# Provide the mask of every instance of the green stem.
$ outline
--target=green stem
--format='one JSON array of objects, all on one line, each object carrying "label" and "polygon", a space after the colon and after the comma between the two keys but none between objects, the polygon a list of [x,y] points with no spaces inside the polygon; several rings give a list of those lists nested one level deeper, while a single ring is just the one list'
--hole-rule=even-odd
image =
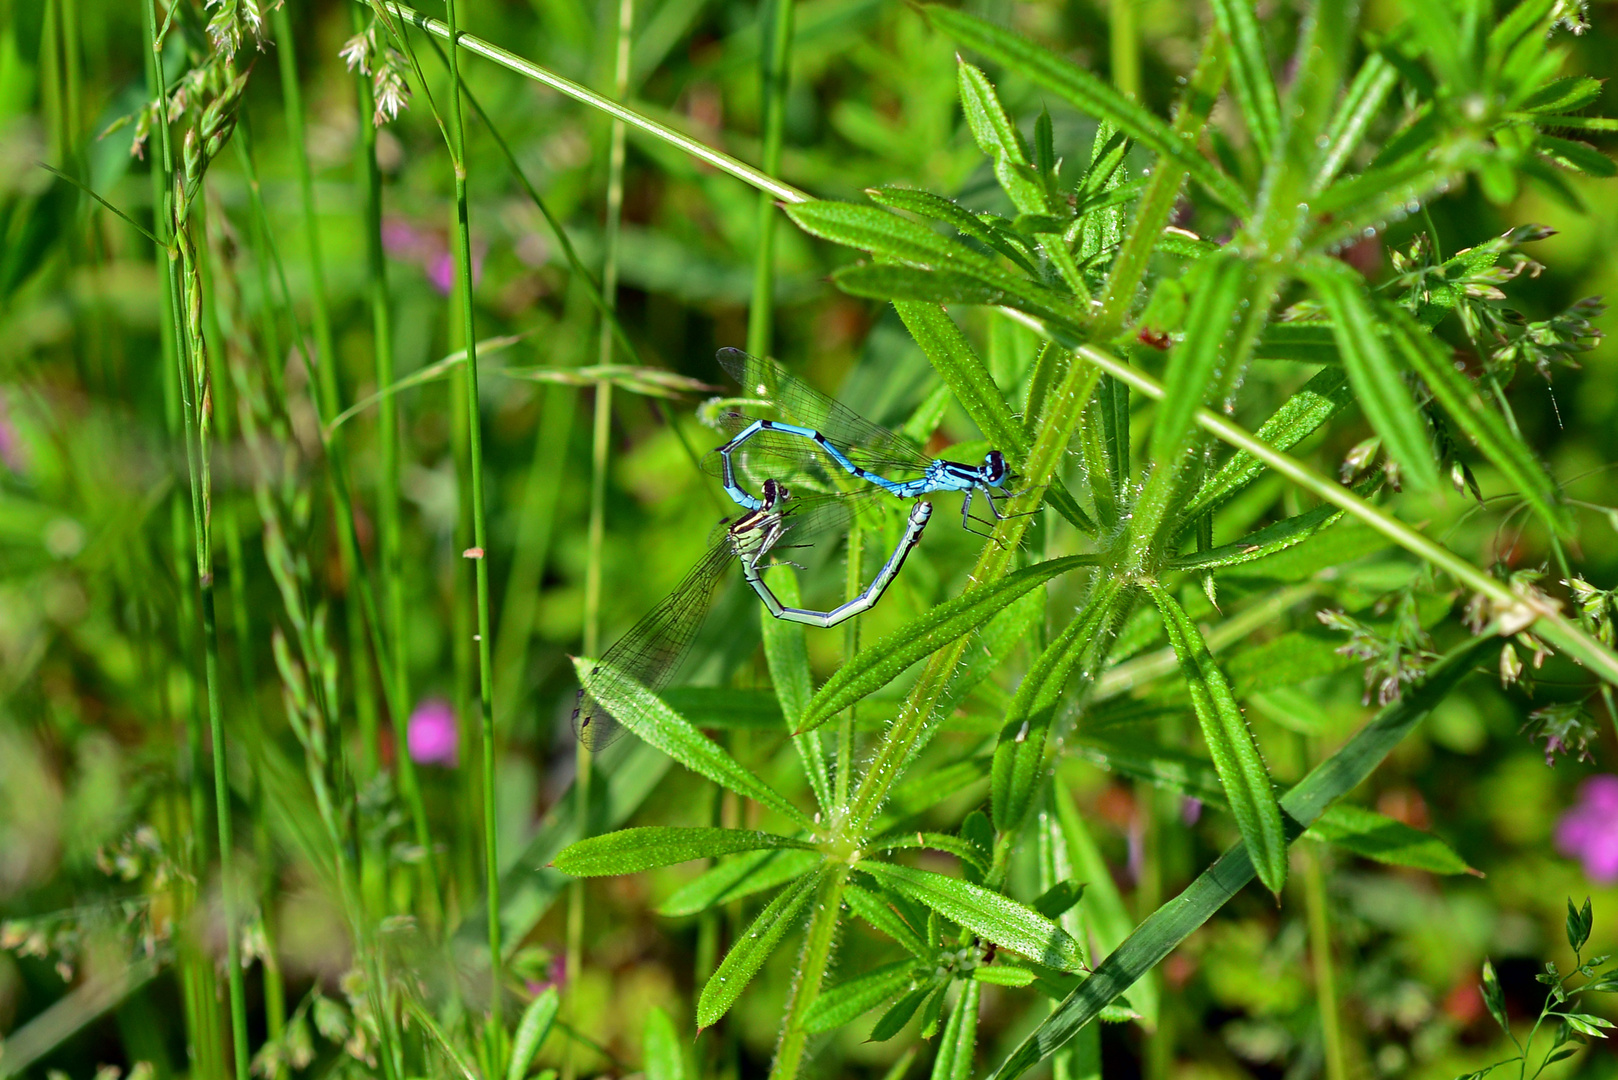
[{"label": "green stem", "polygon": [[1302,851],[1302,875],[1309,928],[1310,946],[1318,1009],[1320,1016],[1326,1079],[1331,1080],[1346,1080],[1348,1074],[1331,953],[1331,938],[1322,854],[1318,846],[1305,846]]},{"label": "green stem", "polygon": [[1136,5],[1139,0],[1109,0],[1108,9],[1110,40],[1110,55],[1112,79],[1118,90],[1130,98],[1138,98],[1140,91],[1140,51]]},{"label": "green stem", "polygon": [[[784,119],[794,18],[794,0],[772,0],[768,9],[769,50],[761,52],[761,68],[763,108],[763,140],[762,171],[772,176],[779,171],[784,135]],[[774,238],[777,221],[776,202],[779,197],[767,191],[760,192],[757,213],[757,240],[754,277],[747,334],[747,351],[758,356],[770,355],[773,336],[773,303],[775,268]]]},{"label": "green stem", "polygon": [[[473,559],[476,589],[476,638],[479,673],[479,703],[482,732],[483,830],[491,977],[490,1024],[494,1073],[504,1073],[504,1035],[502,1015],[503,967],[501,944],[498,833],[495,800],[495,745],[487,541],[477,359],[473,272],[468,210],[465,126],[461,106],[461,81],[456,48],[449,53],[452,90],[450,112],[453,144],[458,270],[462,285],[461,293],[466,353],[465,375],[473,537],[478,553]],[[450,42],[458,40],[457,0],[445,0]]]},{"label": "green stem", "polygon": [[782,1037],[770,1073],[771,1080],[796,1080],[801,1068],[809,1034],[802,1025],[819,995],[820,987],[831,959],[841,914],[842,898],[851,868],[845,865],[836,868],[826,875],[818,890],[788,1008]]},{"label": "green stem", "polygon": [[[1251,454],[1284,478],[1337,507],[1489,600],[1498,620],[1523,630],[1532,625],[1536,633],[1600,676],[1606,682],[1618,685],[1618,656],[1560,614],[1553,602],[1534,593],[1514,593],[1506,584],[1485,573],[1440,544],[1302,462],[1265,444],[1240,426],[1204,407],[1195,412],[1196,423],[1221,441]],[[1097,346],[1076,344],[1066,332],[1031,316],[1004,308],[1002,312],[1048,338],[1076,348],[1076,353],[1095,367],[1119,379],[1153,400],[1163,399],[1163,384]]]},{"label": "green stem", "polygon": [[[549,87],[625,123],[628,127],[665,142],[722,172],[729,174],[782,201],[795,204],[809,201],[811,196],[797,188],[777,180],[766,173],[653,120],[643,114],[593,92],[586,88],[516,54],[469,34],[460,34],[454,38],[468,51],[491,60],[515,72]],[[392,14],[441,39],[450,40],[452,36],[448,25],[392,0],[382,5]]]}]

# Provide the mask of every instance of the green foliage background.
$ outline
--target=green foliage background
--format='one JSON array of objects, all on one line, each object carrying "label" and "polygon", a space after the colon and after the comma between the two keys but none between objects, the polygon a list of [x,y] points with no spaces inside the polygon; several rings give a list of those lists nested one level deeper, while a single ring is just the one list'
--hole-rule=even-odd
[{"label": "green foliage background", "polygon": [[[1566,898],[1593,896],[1592,952],[1615,951],[1614,891],[1554,849],[1554,823],[1618,748],[1608,699],[1618,553],[1618,380],[1576,301],[1609,292],[1617,230],[1604,111],[1587,81],[1611,76],[1618,25],[1606,6],[1366,3],[1357,20],[1338,4],[1029,3],[952,12],[861,0],[461,3],[460,29],[632,109],[648,122],[617,136],[602,112],[464,52],[464,184],[456,188],[455,82],[425,33],[391,59],[384,22],[357,78],[338,55],[373,10],[313,3],[177,5],[162,61],[168,81],[198,71],[173,119],[182,231],[168,258],[162,139],[149,114],[143,3],[0,0],[0,945],[0,1074],[150,1070],[154,1076],[260,1074],[758,1076],[980,1075],[1010,1060],[1064,1076],[1456,1076],[1512,1055],[1491,1003],[1521,1036],[1544,998],[1533,976],[1565,950]],[[580,832],[572,654],[596,656],[682,578],[731,507],[693,459],[722,440],[697,409],[726,344],[768,353],[868,415],[963,461],[996,444],[1043,480],[988,543],[955,528],[952,496],[883,603],[848,630],[799,632],[768,620],[738,581],[723,587],[681,688],[622,706],[629,736],[594,763]],[[1251,432],[1289,402],[1316,405],[1291,454],[1370,499],[1339,522],[1320,500],[1333,483],[1218,471],[1229,451],[1195,430],[1199,400]],[[1190,883],[1240,889],[1201,929],[1150,922],[1130,941],[1171,952],[1119,1001],[1085,999],[1075,948],[1092,967]],[[1314,141],[1369,56],[1387,57],[1385,94],[1321,193]],[[394,726],[435,698],[457,716],[457,763],[409,765]],[[1288,851],[1282,828],[1311,823],[1341,791],[1297,783],[1322,761],[1375,771]],[[728,892],[692,856],[749,867],[757,829],[792,842]],[[200,343],[211,430],[200,436],[173,358]],[[1135,280],[1115,290],[1116,252],[1157,193]],[[487,853],[494,837],[502,962],[491,1012]],[[800,576],[810,598],[841,594],[844,558],[813,557]],[[396,77],[415,90],[409,109],[371,133],[372,96]],[[1186,144],[1106,90],[1116,86],[1157,118],[1213,111]],[[1040,1040],[1075,1009],[1111,1006],[1054,1056]],[[1094,374],[1111,361],[1170,388],[1164,405]],[[652,129],[684,133],[764,171],[702,161]],[[465,359],[469,310],[481,360],[471,449]],[[1386,535],[1401,520],[1455,554],[1449,564]],[[1487,36],[1514,12],[1530,29],[1508,62]],[[999,34],[1006,26],[1093,75],[1093,86]],[[861,805],[871,756],[905,773]],[[1611,1076],[1600,1045],[1551,1068]],[[603,329],[596,282],[607,278],[621,330]],[[993,220],[921,203],[919,188]],[[1194,97],[1220,64],[1218,104]],[[208,462],[206,529],[193,482]],[[625,825],[743,832],[623,833]]]}]

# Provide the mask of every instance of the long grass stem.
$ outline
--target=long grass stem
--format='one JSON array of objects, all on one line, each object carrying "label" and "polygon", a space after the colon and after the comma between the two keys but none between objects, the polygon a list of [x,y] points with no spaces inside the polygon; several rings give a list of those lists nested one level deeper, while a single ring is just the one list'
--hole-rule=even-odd
[{"label": "long grass stem", "polygon": [[[491,1055],[496,1076],[504,1072],[503,971],[501,941],[498,835],[495,788],[495,742],[489,574],[482,436],[480,416],[473,267],[468,204],[465,125],[461,104],[462,91],[457,49],[450,49],[451,98],[450,111],[456,207],[455,228],[467,362],[464,366],[472,526],[475,551],[473,558],[476,594],[476,648],[479,678],[479,712],[481,724],[482,812],[491,987],[490,1008]],[[446,0],[446,12],[451,42],[457,40],[458,3]]]},{"label": "long grass stem", "polygon": [[[772,176],[779,171],[784,139],[785,111],[794,17],[794,0],[771,0],[767,9],[765,37],[770,46],[761,52],[761,70],[763,113],[763,135],[762,172]],[[757,229],[754,274],[747,335],[747,351],[758,356],[771,355],[773,340],[773,310],[775,271],[775,232],[778,220],[777,195],[762,190],[758,196]]]}]

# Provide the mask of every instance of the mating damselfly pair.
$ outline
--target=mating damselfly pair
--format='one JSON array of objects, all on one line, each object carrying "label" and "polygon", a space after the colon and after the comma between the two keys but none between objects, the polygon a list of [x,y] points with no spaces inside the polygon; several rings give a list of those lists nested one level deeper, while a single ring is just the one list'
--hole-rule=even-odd
[{"label": "mating damselfly pair", "polygon": [[[742,389],[743,396],[730,402],[717,421],[733,438],[707,456],[705,467],[720,478],[726,492],[745,513],[728,522],[680,584],[609,649],[586,678],[571,719],[579,740],[593,751],[603,749],[621,734],[621,725],[601,700],[611,689],[637,684],[655,693],[664,688],[680,666],[705,617],[718,582],[733,561],[741,563],[743,577],[775,618],[827,628],[870,609],[881,597],[919,541],[933,510],[930,502],[916,501],[903,534],[884,564],[857,596],[828,611],[784,606],[764,581],[763,572],[784,548],[809,546],[819,536],[846,534],[869,497],[911,499],[936,493],[963,493],[962,524],[971,532],[973,523],[993,524],[970,514],[974,495],[981,493],[995,520],[1004,517],[995,500],[1014,478],[1000,451],[991,449],[980,466],[927,457],[910,441],[869,421],[765,359],[730,348],[719,350],[718,362]],[[747,477],[760,481],[758,496],[741,486]],[[804,477],[815,487],[806,493],[797,484]]]}]

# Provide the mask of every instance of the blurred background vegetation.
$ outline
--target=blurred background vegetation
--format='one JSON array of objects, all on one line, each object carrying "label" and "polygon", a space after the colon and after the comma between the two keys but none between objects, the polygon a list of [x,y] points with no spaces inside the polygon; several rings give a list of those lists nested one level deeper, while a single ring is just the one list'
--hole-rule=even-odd
[{"label": "blurred background vegetation", "polygon": [[[133,125],[101,135],[146,102],[141,5],[124,0],[0,0],[0,921],[0,1070],[225,1075],[218,880],[194,880],[195,909],[165,907],[197,862],[201,687],[186,485],[160,278],[151,243],[38,162],[74,176],[143,223],[152,218],[151,147],[132,155]],[[1524,730],[1532,711],[1564,701],[1569,680],[1553,658],[1528,689],[1473,679],[1397,750],[1361,800],[1447,841],[1477,873],[1443,877],[1311,847],[1282,905],[1252,888],[1190,939],[1154,977],[1158,1025],[1108,1024],[1102,1037],[1106,1075],[1310,1077],[1323,1068],[1309,913],[1327,919],[1351,1067],[1357,1077],[1454,1076],[1502,1056],[1476,984],[1485,956],[1496,961],[1513,1015],[1537,1011],[1542,961],[1561,959],[1564,898],[1594,896],[1596,952],[1618,951],[1618,806],[1613,719],[1598,707],[1587,752],[1555,754]],[[442,908],[423,903],[407,810],[384,781],[401,760],[335,520],[306,368],[286,337],[325,304],[341,404],[366,401],[378,388],[356,78],[338,54],[357,27],[347,4],[292,0],[253,65],[240,110],[292,303],[279,328],[290,428],[282,434],[306,520],[289,538],[314,607],[328,610],[358,846],[387,854],[364,888],[467,945],[420,959],[421,978],[475,984],[482,872],[465,421],[459,377],[400,392],[400,581],[413,756],[440,860]],[[567,970],[559,879],[541,868],[575,760],[567,722],[584,625],[594,390],[485,374],[482,401],[494,632],[497,814],[518,988],[557,983],[572,1000],[583,1074],[636,1067],[648,1010],[665,1009],[688,1043],[694,987],[744,907],[711,920],[657,915],[691,867],[590,884],[582,970]],[[233,398],[246,383],[216,387],[215,503],[224,697],[244,877],[259,909],[248,936],[251,1045],[260,1044],[304,1002],[320,1033],[262,1069],[360,1069],[342,1009],[352,938],[332,886],[309,855],[313,818],[272,652],[278,599]],[[959,113],[953,45],[906,5],[872,0],[803,0],[796,8],[780,177],[821,197],[853,199],[874,184],[913,184],[993,208],[1001,196]],[[712,384],[714,348],[745,343],[760,217],[754,191],[659,144],[629,138],[618,250],[619,311],[642,361]],[[613,395],[599,640],[609,642],[674,585],[726,509],[677,436],[701,452],[720,440],[680,401]],[[598,316],[560,246],[480,122],[469,122],[467,163],[478,336],[514,335],[488,365],[563,369],[600,362]],[[1410,582],[1414,565],[1368,542],[1337,586],[1284,617],[1253,620],[1227,661],[1279,779],[1289,780],[1366,719],[1361,664],[1313,619],[1311,604],[1362,611]],[[762,6],[747,0],[653,0],[636,12],[628,95],[638,110],[753,163],[761,159]],[[394,369],[402,378],[462,348],[453,254],[453,177],[438,129],[419,100],[376,132]],[[825,279],[846,255],[779,227],[773,355],[877,420],[901,426],[935,384],[892,310],[838,293]],[[1177,794],[1132,783],[1078,755],[1061,770],[1126,908],[1141,918],[1195,875],[1235,836],[1231,823]],[[463,78],[592,269],[604,260],[609,131],[603,117],[493,66],[467,58]],[[1447,254],[1534,221],[1558,232],[1527,250],[1545,268],[1506,287],[1531,318],[1613,290],[1618,206],[1609,189],[1575,179],[1582,209],[1526,189],[1502,206],[1469,186],[1429,208]],[[1113,5],[1069,0],[985,7],[1166,110],[1210,15],[1188,0],[1113,0]],[[1549,386],[1527,373],[1512,395],[1526,437],[1578,499],[1610,505],[1618,434],[1614,346],[1604,342]],[[618,5],[582,0],[468,3],[463,28],[611,95]],[[221,345],[283,302],[263,262],[243,159],[225,151],[207,172],[205,271],[219,300],[203,316]],[[725,1022],[689,1051],[715,1074],[763,1075],[776,1036],[792,950],[783,952]],[[638,823],[738,822],[742,810],[693,776],[632,759],[612,812]],[[875,635],[963,587],[972,538],[939,525],[860,633]],[[1477,513],[1455,495],[1426,509],[1429,530],[1480,562],[1532,570],[1548,557],[1519,516]],[[717,602],[694,681],[760,686],[756,605],[734,588]],[[375,404],[343,425],[361,554],[377,560],[382,452]],[[881,1075],[914,1039],[866,1043],[867,1021],[818,1051],[823,1075]],[[293,35],[321,264],[313,264],[285,95],[283,26]],[[1609,78],[1618,66],[1618,8],[1595,3],[1569,72]],[[1618,578],[1618,511],[1581,518],[1580,565],[1598,587]],[[1022,372],[1033,346],[1026,333],[976,313],[965,322],[997,373]],[[1039,1018],[1022,994],[986,990],[983,1046],[1010,1045]],[[734,707],[728,739],[738,756],[773,777],[784,744]],[[1408,221],[1354,250],[1354,265],[1377,278],[1422,222]],[[1086,156],[1095,124],[1053,105],[1057,151]],[[1266,479],[1229,513],[1260,522],[1296,496]],[[1272,404],[1298,384],[1296,369],[1257,367],[1245,392]],[[994,731],[966,706],[936,752],[958,751]],[[1333,468],[1368,431],[1349,423],[1308,451]],[[979,784],[932,811],[947,831],[984,798]],[[1046,102],[1010,75],[1000,94],[1028,122]],[[831,671],[849,640],[826,632],[809,638],[817,670]],[[1399,0],[1374,0],[1365,15],[1371,33],[1404,16]],[[933,445],[979,437],[952,405]],[[1263,650],[1282,624],[1311,629],[1288,655]],[[1118,687],[1117,711],[1153,703],[1150,681]],[[1600,1049],[1573,1063],[1581,1077],[1618,1074]],[[1287,40],[1297,4],[1263,10]],[[437,99],[448,93],[443,68],[423,49]],[[178,34],[164,63],[185,63]]]}]

